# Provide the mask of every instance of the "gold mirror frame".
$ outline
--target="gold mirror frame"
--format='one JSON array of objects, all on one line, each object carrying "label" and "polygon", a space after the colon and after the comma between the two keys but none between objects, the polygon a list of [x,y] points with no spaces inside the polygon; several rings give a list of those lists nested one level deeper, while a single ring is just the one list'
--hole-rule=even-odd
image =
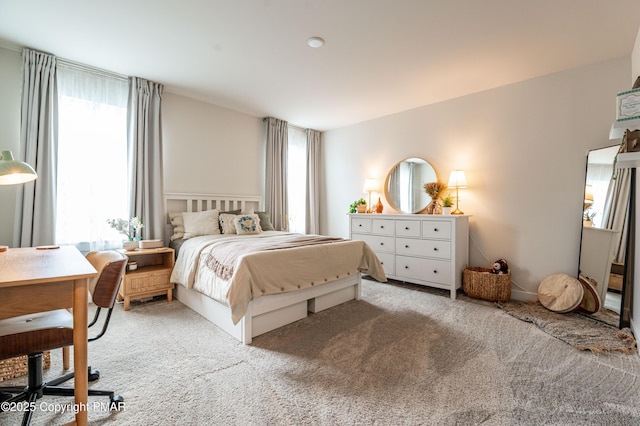
[{"label": "gold mirror frame", "polygon": [[419,213],[425,210],[431,199],[425,192],[423,185],[428,182],[433,182],[438,180],[438,175],[434,167],[427,161],[421,158],[415,157],[409,157],[398,162],[391,168],[386,177],[384,187],[384,192],[386,200],[393,209],[405,213]]}]

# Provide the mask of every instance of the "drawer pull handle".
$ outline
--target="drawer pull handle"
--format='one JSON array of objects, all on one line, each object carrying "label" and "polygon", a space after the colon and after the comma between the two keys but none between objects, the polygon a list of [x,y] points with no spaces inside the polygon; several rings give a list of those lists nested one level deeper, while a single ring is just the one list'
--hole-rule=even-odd
[{"label": "drawer pull handle", "polygon": [[357,225],[360,227],[362,227],[362,224]]},{"label": "drawer pull handle", "polygon": [[409,230],[409,227],[405,227],[405,230]]},{"label": "drawer pull handle", "polygon": [[384,262],[380,262],[381,265],[384,265]]},{"label": "drawer pull handle", "polygon": [[438,228],[434,228],[434,232],[438,232],[440,230]]},{"label": "drawer pull handle", "polygon": [[404,245],[406,246],[404,247],[408,249],[410,247],[408,245]]},{"label": "drawer pull handle", "polygon": [[384,225],[382,225],[381,224],[380,229],[384,229]]},{"label": "drawer pull handle", "polygon": [[379,244],[382,246],[385,244],[382,242]]},{"label": "drawer pull handle", "polygon": [[436,274],[439,272],[436,270],[434,270],[433,273]]},{"label": "drawer pull handle", "polygon": [[439,248],[435,247],[432,249],[437,252],[439,250],[437,249]]},{"label": "drawer pull handle", "polygon": [[409,266],[405,266],[405,269],[409,269]]}]

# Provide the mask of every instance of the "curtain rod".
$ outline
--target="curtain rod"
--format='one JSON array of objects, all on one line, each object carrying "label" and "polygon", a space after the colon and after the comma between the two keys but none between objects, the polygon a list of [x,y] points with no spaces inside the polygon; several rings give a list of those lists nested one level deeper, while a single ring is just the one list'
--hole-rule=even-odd
[{"label": "curtain rod", "polygon": [[[299,126],[293,125],[287,122],[287,126],[290,127],[300,130],[306,131],[307,130],[313,130],[315,129],[310,129],[301,127]],[[266,120],[271,117],[263,117],[263,121],[267,121]]]},{"label": "curtain rod", "polygon": [[118,73],[103,69],[80,63],[57,57],[56,56],[57,63],[62,66],[70,68],[94,73],[108,77],[125,80],[128,80],[128,76],[123,75]]}]

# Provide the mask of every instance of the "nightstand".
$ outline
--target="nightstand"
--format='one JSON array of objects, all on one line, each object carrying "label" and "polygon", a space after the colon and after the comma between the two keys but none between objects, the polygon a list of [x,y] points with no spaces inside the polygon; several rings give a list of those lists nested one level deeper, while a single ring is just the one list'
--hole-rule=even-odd
[{"label": "nightstand", "polygon": [[146,249],[138,249],[131,251],[121,250],[125,255],[129,257],[129,262],[137,262],[137,269],[132,271],[127,270],[125,274],[119,290],[118,300],[124,300],[124,311],[129,310],[131,300],[141,299],[166,293],[168,301],[172,302],[172,293],[174,285],[170,281],[171,273],[174,265],[175,253],[172,248],[164,248]]}]

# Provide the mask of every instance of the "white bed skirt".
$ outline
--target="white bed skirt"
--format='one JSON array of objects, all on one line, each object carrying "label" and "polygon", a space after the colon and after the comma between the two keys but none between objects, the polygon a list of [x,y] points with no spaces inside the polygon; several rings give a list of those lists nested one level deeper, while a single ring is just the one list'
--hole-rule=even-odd
[{"label": "white bed skirt", "polygon": [[181,285],[177,285],[174,291],[175,298],[193,310],[231,335],[244,344],[251,344],[252,338],[306,317],[308,312],[319,312],[323,310],[350,300],[359,300],[361,293],[361,273],[356,273],[348,277],[325,284],[297,291],[259,297],[250,302],[247,312],[238,324],[232,324],[230,308],[196,291],[185,287]]}]

